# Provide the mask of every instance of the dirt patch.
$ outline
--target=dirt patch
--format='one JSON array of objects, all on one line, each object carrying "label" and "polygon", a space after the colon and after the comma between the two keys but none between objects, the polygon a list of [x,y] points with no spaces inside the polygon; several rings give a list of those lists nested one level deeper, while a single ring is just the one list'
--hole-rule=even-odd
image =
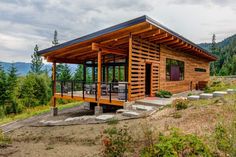
[{"label": "dirt patch", "polygon": [[[103,130],[111,126],[106,123],[101,124],[97,124],[77,125],[65,126],[37,127],[25,126],[7,134],[9,135],[13,142],[9,147],[4,148],[0,148],[0,156],[9,156],[18,157],[20,156],[25,157],[30,156],[42,157],[46,156],[55,157],[73,156],[84,157],[100,156],[101,149],[101,134]],[[171,107],[167,107],[155,113],[151,116],[147,118],[133,119],[118,122],[117,127],[127,125],[132,133],[134,139],[139,143],[143,138],[143,126],[148,123],[157,133],[158,131],[165,133],[169,131],[169,129],[174,127],[180,129],[186,133],[193,133],[199,136],[206,137],[212,133],[216,124],[222,120],[231,122],[235,116],[235,99],[236,95],[230,95],[224,98],[218,98],[210,100],[198,101],[198,104],[193,103],[187,109],[178,111]],[[139,151],[138,146],[137,145],[136,155]],[[177,112],[179,116],[174,116]]]}]

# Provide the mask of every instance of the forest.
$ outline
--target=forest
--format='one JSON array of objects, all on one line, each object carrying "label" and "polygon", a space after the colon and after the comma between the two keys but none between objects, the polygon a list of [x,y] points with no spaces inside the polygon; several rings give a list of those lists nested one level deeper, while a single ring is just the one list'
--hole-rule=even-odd
[{"label": "forest", "polygon": [[216,36],[215,33],[212,37],[212,43],[203,43],[198,45],[209,51],[218,57],[218,60],[212,63],[211,62],[211,67],[210,72],[211,70],[211,75],[223,76],[232,75],[236,75],[236,34],[223,40],[223,41],[216,43]]}]

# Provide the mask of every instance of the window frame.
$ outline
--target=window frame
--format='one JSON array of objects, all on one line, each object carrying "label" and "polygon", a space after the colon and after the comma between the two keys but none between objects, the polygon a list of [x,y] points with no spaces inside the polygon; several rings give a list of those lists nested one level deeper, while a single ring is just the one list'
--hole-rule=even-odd
[{"label": "window frame", "polygon": [[[166,63],[165,67],[166,71],[165,70],[166,81],[170,82],[179,81],[184,81],[185,79],[185,62],[181,60],[169,58],[166,58]],[[170,74],[171,72],[169,71],[169,77],[168,74],[168,67],[167,67],[169,63],[167,62],[170,62],[170,67],[172,65],[174,64],[172,63],[171,62],[177,62],[177,64],[180,68],[180,76],[179,80],[171,80],[171,74]],[[182,66],[178,65],[181,64],[182,64]]]}]

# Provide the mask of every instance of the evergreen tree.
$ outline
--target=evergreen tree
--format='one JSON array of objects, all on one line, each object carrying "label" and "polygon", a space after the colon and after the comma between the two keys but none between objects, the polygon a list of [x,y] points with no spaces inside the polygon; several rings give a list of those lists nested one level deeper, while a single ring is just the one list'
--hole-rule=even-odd
[{"label": "evergreen tree", "polygon": [[60,69],[59,73],[60,72],[58,75],[58,80],[66,81],[71,79],[71,72],[69,67],[68,64],[61,64],[59,68],[60,68],[59,71]]},{"label": "evergreen tree", "polygon": [[[215,55],[216,55],[216,37],[214,33],[212,37],[211,49],[211,53]],[[215,75],[216,73],[216,67],[215,62],[212,62],[210,66],[210,69],[211,75]]]},{"label": "evergreen tree", "polygon": [[77,64],[77,67],[73,77],[74,80],[81,81],[83,80],[83,65],[79,64],[78,66]]},{"label": "evergreen tree", "polygon": [[6,74],[1,64],[0,67],[0,106],[4,112],[5,108],[5,104],[7,97],[6,89],[7,85],[7,79]]},{"label": "evergreen tree", "polygon": [[44,63],[43,65],[42,57],[37,54],[38,50],[38,45],[36,45],[34,49],[34,51],[33,55],[31,55],[32,60],[31,61],[31,68],[30,72],[32,73],[39,74],[40,74],[44,71],[42,70]]},{"label": "evergreen tree", "polygon": [[54,38],[52,42],[53,46],[55,46],[59,44],[57,37],[58,34],[56,29],[54,32]]},{"label": "evergreen tree", "polygon": [[8,69],[7,82],[7,86],[6,91],[7,95],[6,106],[6,114],[14,113],[18,113],[19,112],[18,105],[17,100],[16,102],[16,98],[17,92],[16,94],[17,82],[17,70],[14,64],[12,63],[11,67]]}]

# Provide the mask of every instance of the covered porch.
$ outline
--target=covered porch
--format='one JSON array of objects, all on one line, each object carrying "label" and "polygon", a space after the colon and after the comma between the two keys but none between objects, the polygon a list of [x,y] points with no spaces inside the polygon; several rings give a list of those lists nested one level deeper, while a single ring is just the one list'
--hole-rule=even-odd
[{"label": "covered porch", "polygon": [[[69,50],[63,53],[59,56],[55,56],[48,58],[48,61],[52,61],[53,63],[53,107],[56,107],[56,99],[60,98],[65,99],[69,99],[83,101],[92,103],[96,103],[98,106],[102,104],[108,105],[123,106],[128,100],[128,91],[129,87],[128,80],[128,54],[127,50],[119,48],[115,49],[105,45],[96,43],[92,43],[91,45],[84,48],[83,52],[77,53],[81,48],[74,48],[73,50]],[[79,65],[83,67],[83,80],[60,80],[56,78],[57,70],[57,63],[81,64]],[[70,53],[75,51],[76,53]]]}]

